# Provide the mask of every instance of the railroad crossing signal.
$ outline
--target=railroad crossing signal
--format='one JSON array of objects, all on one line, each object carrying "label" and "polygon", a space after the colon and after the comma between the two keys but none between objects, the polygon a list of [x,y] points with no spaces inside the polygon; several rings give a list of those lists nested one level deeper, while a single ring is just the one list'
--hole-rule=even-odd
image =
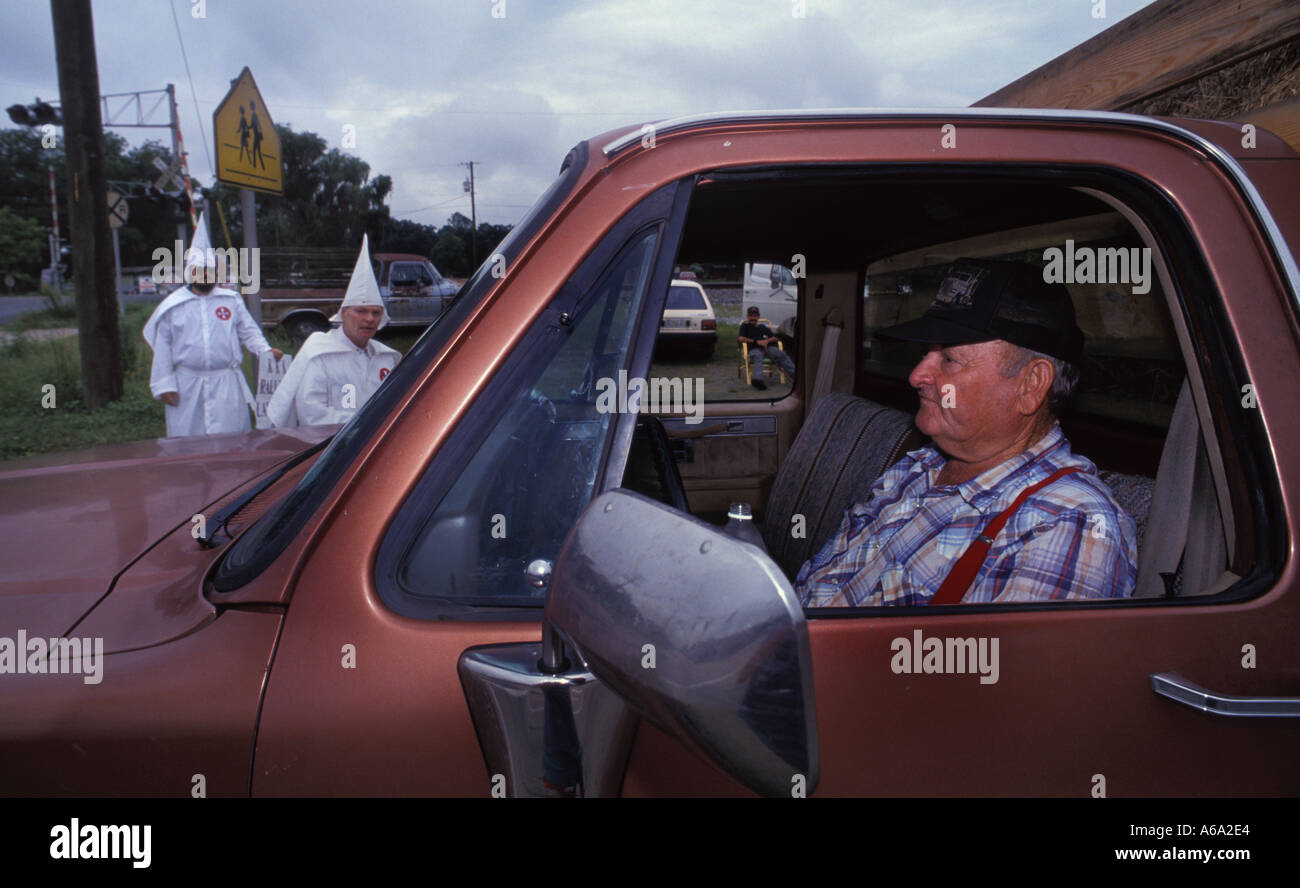
[{"label": "railroad crossing signal", "polygon": [[186,184],[182,174],[182,164],[180,159],[176,159],[169,165],[159,157],[153,157],[153,165],[163,173],[156,181],[154,187],[160,190],[166,190],[166,186],[170,183],[179,191],[186,191]]}]

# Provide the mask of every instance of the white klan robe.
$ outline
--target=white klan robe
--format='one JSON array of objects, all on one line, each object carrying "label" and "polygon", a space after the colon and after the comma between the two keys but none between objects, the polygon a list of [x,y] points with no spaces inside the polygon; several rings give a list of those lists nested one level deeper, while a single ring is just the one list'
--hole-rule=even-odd
[{"label": "white klan robe", "polygon": [[[173,292],[154,310],[142,333],[154,352],[150,384],[155,399],[170,391],[178,392],[179,406],[164,405],[168,437],[223,434],[251,429],[249,408],[254,402],[241,368],[241,346],[258,356],[271,348],[236,292],[217,286],[207,294],[199,294],[186,287]],[[215,266],[205,228],[201,219],[186,259],[186,274]]]},{"label": "white klan robe", "polygon": [[[313,333],[304,343],[267,406],[267,416],[275,427],[286,427],[346,423],[365,404],[400,360],[399,352],[371,338],[363,349],[352,342],[340,327],[326,332]],[[363,237],[363,245],[341,307],[372,305],[385,309],[379,327],[387,324],[388,316],[373,273],[368,250],[368,240]],[[340,322],[341,314],[331,319]]]}]

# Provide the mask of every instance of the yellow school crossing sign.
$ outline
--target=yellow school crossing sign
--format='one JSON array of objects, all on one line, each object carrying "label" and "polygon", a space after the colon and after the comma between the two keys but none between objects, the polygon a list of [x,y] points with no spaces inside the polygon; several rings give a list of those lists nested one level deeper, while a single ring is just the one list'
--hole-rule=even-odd
[{"label": "yellow school crossing sign", "polygon": [[215,111],[213,117],[218,180],[235,186],[278,195],[283,193],[280,145],[276,130],[249,69],[245,67]]}]

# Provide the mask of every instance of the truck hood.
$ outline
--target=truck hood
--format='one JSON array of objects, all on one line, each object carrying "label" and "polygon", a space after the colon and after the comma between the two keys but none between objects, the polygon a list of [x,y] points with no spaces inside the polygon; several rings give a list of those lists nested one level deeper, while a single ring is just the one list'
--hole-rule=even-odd
[{"label": "truck hood", "polygon": [[226,493],[337,430],[329,427],[261,431],[206,437],[156,439],[0,463],[0,626],[48,637],[63,634],[107,592],[114,577],[164,535],[184,524]]}]

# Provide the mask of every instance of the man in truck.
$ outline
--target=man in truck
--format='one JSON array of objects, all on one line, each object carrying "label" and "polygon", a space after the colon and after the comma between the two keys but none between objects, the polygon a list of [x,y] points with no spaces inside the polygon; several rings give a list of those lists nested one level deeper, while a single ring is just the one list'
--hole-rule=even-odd
[{"label": "man in truck", "polygon": [[241,346],[258,357],[269,350],[278,361],[283,353],[269,345],[236,291],[216,286],[216,260],[203,218],[200,214],[192,245],[186,253],[185,274],[187,285],[169,295],[155,309],[142,331],[154,353],[150,384],[154,397],[164,402],[167,437],[220,434],[250,430],[249,408],[254,402],[241,368]]},{"label": "man in truck", "polygon": [[1056,412],[1073,391],[1082,361],[1083,341],[1069,293],[1062,284],[1046,284],[1041,269],[1021,263],[960,259],[953,264],[923,317],[877,331],[879,338],[919,342],[929,348],[908,379],[921,400],[915,426],[934,443],[907,454],[877,480],[868,500],[847,509],[837,533],[799,570],[794,589],[804,606],[896,606],[1128,597],[1132,594],[1137,572],[1136,527],[1086,458],[1073,452],[1056,419]]},{"label": "man in truck", "polygon": [[401,357],[399,352],[373,339],[375,333],[387,323],[388,317],[371,264],[367,238],[363,236],[363,243],[340,310],[331,320],[342,325],[327,332],[317,332],[308,337],[267,406],[267,414],[275,427],[346,423],[377,389]]}]

